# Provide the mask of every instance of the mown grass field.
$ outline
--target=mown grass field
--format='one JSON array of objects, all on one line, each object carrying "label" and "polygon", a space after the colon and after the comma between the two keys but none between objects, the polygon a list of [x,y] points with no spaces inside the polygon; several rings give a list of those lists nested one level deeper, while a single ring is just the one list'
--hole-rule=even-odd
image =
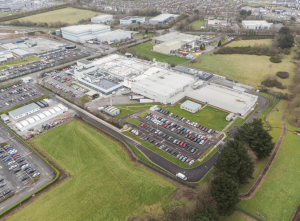
[{"label": "mown grass field", "polygon": [[[100,15],[101,13],[88,10],[79,9],[73,8],[68,7],[68,8],[61,9],[48,12],[42,13],[35,15],[25,17],[15,20],[23,21],[40,22],[53,23],[58,21],[65,22],[71,24],[76,24],[77,22],[77,13],[78,15],[78,20],[91,18],[97,15]],[[4,23],[9,23],[10,21],[6,22]]]},{"label": "mown grass field", "polygon": [[120,118],[121,117],[135,112],[143,109],[148,109],[155,104],[142,104],[136,103],[138,104],[120,105],[115,105],[116,107],[120,109],[121,113],[120,114],[116,116],[116,118]]},{"label": "mown grass field", "polygon": [[38,61],[39,59],[37,57],[33,56],[31,57],[30,57],[23,59],[18,60],[9,62],[2,65],[0,65],[0,69],[3,70],[1,69],[5,69],[21,65],[29,63],[34,61]]},{"label": "mown grass field", "polygon": [[178,65],[188,61],[187,59],[179,57],[174,56],[170,56],[162,54],[155,52],[149,50],[152,49],[154,45],[149,42],[145,42],[147,43],[142,43],[132,47],[131,48],[135,49],[136,53],[140,52],[145,54],[148,55],[151,60],[153,60],[154,57],[157,61],[164,62],[166,62],[170,64],[175,63],[175,65]]},{"label": "mown grass field", "polygon": [[258,46],[271,46],[272,44],[272,39],[259,39],[255,40],[247,40],[233,41],[224,47],[245,47],[250,46],[252,47],[257,45]]},{"label": "mown grass field", "polygon": [[[177,115],[182,116],[187,120],[198,123],[204,126],[212,129],[220,131],[230,122],[226,121],[226,117],[229,113],[214,108],[209,106],[207,106],[203,109],[196,113],[195,114],[182,109],[180,109],[180,104],[187,100],[185,98],[184,100],[174,106],[162,107],[163,109],[168,110],[172,113]],[[205,104],[201,104],[202,106]]]},{"label": "mown grass field", "polygon": [[[211,53],[200,58],[196,59],[197,63],[194,64],[188,63],[185,65],[194,68],[221,75],[231,79],[236,80],[241,83],[256,87],[261,84],[265,76],[269,74],[275,76],[278,71],[285,71],[290,73],[290,77],[287,79],[282,79],[278,78],[278,81],[282,82],[286,86],[292,85],[295,72],[294,69],[296,65],[291,62],[293,57],[294,51],[284,59],[283,59],[281,63],[273,63],[269,61],[270,56],[243,55],[239,54],[229,55],[216,55]],[[272,90],[284,92],[288,92],[287,88],[284,90],[272,88]]]},{"label": "mown grass field", "polygon": [[135,125],[139,125],[141,122],[136,119],[132,118],[128,118],[126,119],[125,120],[125,121],[131,123]]},{"label": "mown grass field", "polygon": [[195,21],[190,24],[193,25],[196,30],[200,30],[201,26],[202,26],[206,27],[205,26],[206,21],[202,20],[204,21]]},{"label": "mown grass field", "polygon": [[145,36],[146,35],[148,37],[152,37],[156,35],[153,33],[144,34],[144,35],[142,33],[138,33],[134,35],[136,36]]},{"label": "mown grass field", "polygon": [[32,142],[43,151],[71,176],[58,186],[46,193],[11,217],[10,216],[9,220],[76,220],[125,220],[133,213],[142,211],[145,207],[158,203],[163,203],[177,189],[167,181],[160,177],[138,166],[129,160],[127,153],[115,142],[82,123],[78,121],[74,120],[33,139]]}]

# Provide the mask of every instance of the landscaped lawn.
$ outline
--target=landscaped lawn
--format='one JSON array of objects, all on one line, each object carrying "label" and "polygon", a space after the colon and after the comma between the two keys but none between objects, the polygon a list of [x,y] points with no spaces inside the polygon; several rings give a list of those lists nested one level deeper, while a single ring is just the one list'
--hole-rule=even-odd
[{"label": "landscaped lawn", "polygon": [[135,112],[139,110],[145,109],[149,109],[149,108],[154,105],[144,104],[140,104],[136,103],[138,104],[120,105],[115,105],[115,107],[119,108],[121,112],[120,114],[116,116],[116,118],[120,118],[121,117]]},{"label": "landscaped lawn", "polygon": [[142,43],[132,47],[131,48],[135,49],[136,53],[140,52],[145,54],[148,55],[151,60],[153,60],[154,57],[157,61],[164,62],[166,62],[170,64],[173,62],[177,65],[181,64],[188,61],[187,59],[175,56],[170,56],[162,54],[155,52],[149,50],[152,49],[154,45],[149,42],[145,42],[147,43]]},{"label": "landscaped lawn", "polygon": [[251,46],[251,47],[256,45],[259,46],[271,46],[272,44],[272,39],[258,39],[256,40],[243,40],[233,41],[225,46],[226,47],[244,47]]},{"label": "landscaped lawn", "polygon": [[125,121],[131,123],[135,125],[139,125],[141,122],[133,118],[129,118],[125,119]]},{"label": "landscaped lawn", "polygon": [[14,61],[9,62],[2,65],[0,65],[0,69],[5,69],[21,65],[29,63],[34,61],[38,61],[39,59],[37,57],[33,56],[31,57],[30,57]]},{"label": "landscaped lawn", "polygon": [[[214,108],[209,106],[207,106],[203,109],[196,113],[195,114],[182,109],[180,109],[180,103],[182,103],[188,99],[184,99],[184,100],[174,106],[161,107],[166,110],[169,110],[171,113],[179,115],[177,116],[182,116],[187,120],[198,123],[206,127],[219,131],[223,130],[225,126],[230,122],[226,121],[226,117],[229,113]],[[200,104],[203,105],[205,104]]]},{"label": "landscaped lawn", "polygon": [[200,30],[201,26],[202,26],[206,27],[205,26],[206,21],[202,20],[204,21],[195,21],[190,24],[193,25],[196,30]]},{"label": "landscaped lawn", "polygon": [[[69,8],[60,9],[43,13],[38,14],[25,17],[17,19],[15,19],[21,21],[42,22],[48,23],[60,21],[63,23],[76,24],[78,20],[91,18],[97,15],[99,15],[102,13],[92,11],[68,7]],[[6,22],[4,23],[9,23],[10,21]],[[77,19],[77,15],[78,13],[78,17]]]},{"label": "landscaped lawn", "polygon": [[[231,79],[236,80],[241,83],[251,85],[249,86],[257,87],[257,85],[261,85],[265,75],[270,74],[275,76],[278,71],[285,71],[290,73],[290,77],[287,79],[282,79],[278,78],[278,80],[286,86],[292,85],[294,73],[295,65],[290,61],[293,61],[293,52],[284,59],[283,59],[281,63],[273,63],[269,61],[270,56],[244,55],[239,54],[227,55],[218,55],[211,53],[195,60],[198,61],[202,61],[194,64],[188,63],[187,62],[186,66],[202,70],[223,76]],[[276,89],[276,91],[287,92],[287,90]]]},{"label": "landscaped lawn", "polygon": [[44,152],[47,156],[53,160],[70,175],[65,181],[46,193],[8,219],[11,220],[55,220],[125,220],[131,215],[136,212],[140,212],[145,209],[145,206],[150,206],[157,203],[164,203],[168,198],[176,189],[173,185],[161,177],[136,165],[130,161],[128,155],[118,143],[101,134],[79,121],[73,120],[46,133],[32,140],[33,143]]},{"label": "landscaped lawn", "polygon": [[152,37],[156,35],[153,33],[144,34],[144,35],[142,33],[138,33],[134,35],[136,36],[145,36],[146,35],[148,37]]}]

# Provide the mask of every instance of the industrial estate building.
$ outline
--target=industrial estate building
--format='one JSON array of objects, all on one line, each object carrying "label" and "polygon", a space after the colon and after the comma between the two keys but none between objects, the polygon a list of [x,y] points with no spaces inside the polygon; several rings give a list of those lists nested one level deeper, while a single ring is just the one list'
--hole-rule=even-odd
[{"label": "industrial estate building", "polygon": [[86,43],[86,41],[97,38],[97,35],[109,32],[111,31],[110,26],[106,25],[97,24],[94,24],[90,25],[83,25],[71,26],[63,28],[61,28],[63,38],[75,42]]},{"label": "industrial estate building", "polygon": [[127,16],[127,17],[120,19],[120,24],[127,25],[131,24],[135,24],[139,22],[141,23],[145,23],[145,17],[133,16]]},{"label": "industrial estate building", "polygon": [[188,100],[186,101],[180,105],[180,108],[190,112],[193,113],[194,113],[198,112],[201,108],[202,106],[199,104]]},{"label": "industrial estate building", "polygon": [[182,45],[181,44],[181,40],[174,40],[166,42],[165,42],[161,44],[156,45],[153,47],[153,51],[165,54],[169,54],[171,50],[176,50],[180,49]]},{"label": "industrial estate building", "polygon": [[111,44],[115,41],[127,40],[133,38],[133,32],[129,31],[120,30],[116,30],[114,31],[113,31],[97,35],[97,40],[101,42],[106,42],[107,40],[108,44]]},{"label": "industrial estate building", "polygon": [[170,14],[161,14],[155,17],[150,19],[149,22],[151,24],[165,24],[169,21],[179,16],[180,15]]},{"label": "industrial estate building", "polygon": [[8,113],[10,117],[11,117],[15,120],[19,119],[31,114],[40,110],[40,108],[37,104],[33,103],[26,105],[20,108],[13,110]]},{"label": "industrial estate building", "polygon": [[270,23],[266,22],[268,21],[262,20],[244,20],[243,19],[242,24],[245,29],[270,29],[270,27],[274,24]]},{"label": "industrial estate building", "polygon": [[[184,67],[171,70],[168,64],[155,61],[151,62],[128,57],[117,54],[112,54],[87,63],[81,61],[82,66],[87,64],[89,67],[85,69],[88,70],[92,67],[96,67],[97,71],[85,71],[78,79],[79,82],[95,90],[104,94],[109,94],[117,90],[122,87],[130,88],[133,93],[144,96],[147,99],[164,104],[174,104],[185,98],[209,105],[233,113],[241,115],[246,115],[257,102],[257,96],[245,93],[243,89],[235,85],[231,88],[214,83],[213,79],[226,81],[225,77],[205,72]],[[185,107],[191,112],[196,111],[202,106],[198,106],[194,108]],[[235,84],[228,81],[228,84]]]},{"label": "industrial estate building", "polygon": [[99,24],[109,22],[113,20],[113,15],[105,14],[101,14],[101,15],[91,18],[91,22],[94,24]]},{"label": "industrial estate building", "polygon": [[196,41],[202,39],[200,38],[202,37],[193,35],[177,32],[169,32],[171,33],[167,33],[167,34],[155,37],[152,38],[152,43],[155,44],[160,44],[166,42],[168,42],[176,40],[181,40],[182,45],[185,44],[192,43]]}]

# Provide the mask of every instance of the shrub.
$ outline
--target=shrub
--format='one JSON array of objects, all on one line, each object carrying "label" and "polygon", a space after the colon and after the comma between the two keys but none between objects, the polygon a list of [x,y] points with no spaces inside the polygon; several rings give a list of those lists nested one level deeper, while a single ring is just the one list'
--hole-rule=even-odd
[{"label": "shrub", "polygon": [[277,72],[276,74],[279,78],[284,79],[290,78],[289,77],[289,73],[287,72]]},{"label": "shrub", "polygon": [[277,81],[277,79],[268,79],[264,80],[262,83],[261,81],[262,85],[263,85],[267,87],[275,87],[281,89],[286,89],[286,86],[282,85],[282,83]]},{"label": "shrub", "polygon": [[279,56],[275,55],[277,56],[272,56],[270,59],[271,62],[274,63],[281,63],[282,61]]}]

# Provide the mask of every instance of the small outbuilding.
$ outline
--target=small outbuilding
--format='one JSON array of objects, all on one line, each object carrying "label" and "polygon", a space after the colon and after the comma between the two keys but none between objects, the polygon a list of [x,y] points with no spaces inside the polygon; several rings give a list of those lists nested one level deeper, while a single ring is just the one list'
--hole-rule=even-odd
[{"label": "small outbuilding", "polygon": [[180,108],[190,112],[193,113],[194,113],[198,112],[201,108],[202,107],[201,104],[199,104],[188,100],[186,101],[180,105]]},{"label": "small outbuilding", "polygon": [[6,114],[2,114],[1,117],[1,118],[4,122],[9,120],[9,118]]},{"label": "small outbuilding", "polygon": [[234,113],[229,113],[231,114],[227,115],[226,119],[227,121],[231,121],[234,117],[235,116]]}]

